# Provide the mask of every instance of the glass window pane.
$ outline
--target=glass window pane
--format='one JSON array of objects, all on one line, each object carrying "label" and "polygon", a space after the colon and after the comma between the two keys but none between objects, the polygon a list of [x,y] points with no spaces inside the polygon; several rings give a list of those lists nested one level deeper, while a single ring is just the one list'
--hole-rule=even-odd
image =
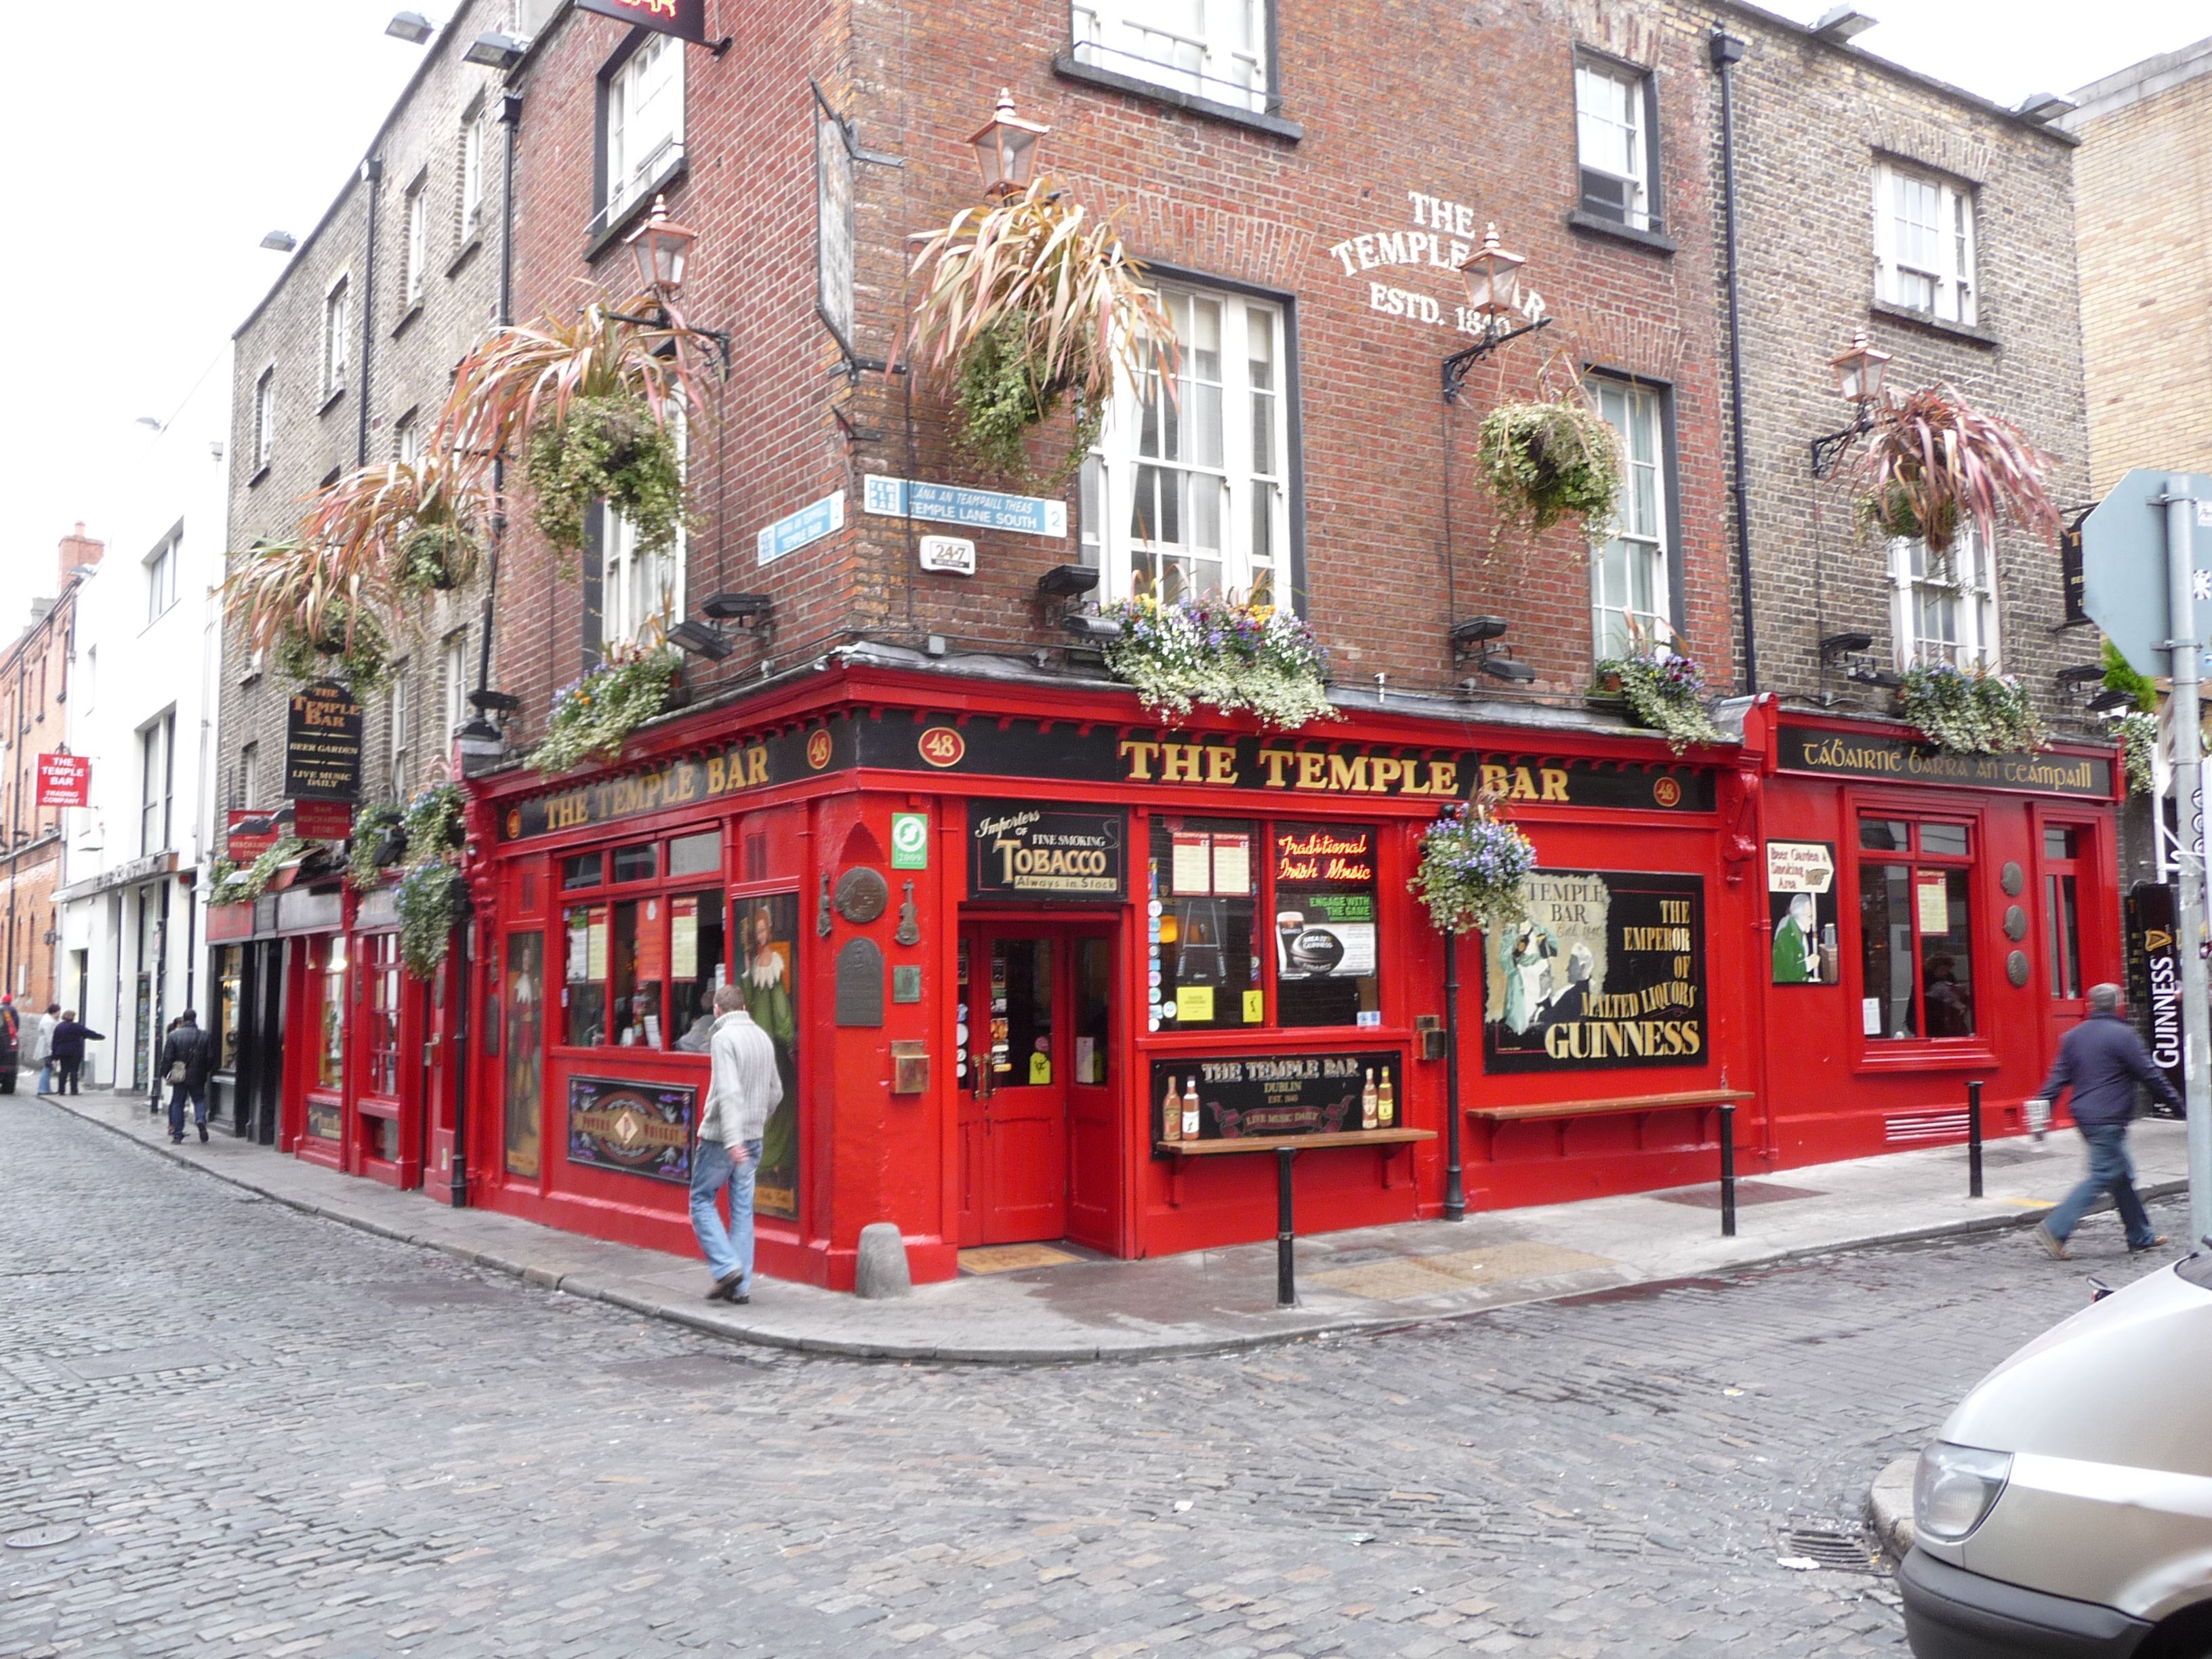
[{"label": "glass window pane", "polygon": [[720,889],[675,896],[670,901],[669,994],[670,1023],[663,1044],[696,1053],[706,1054],[714,1017],[712,1004],[714,988],[725,978],[726,957],[723,902]]},{"label": "glass window pane", "polygon": [[1261,1023],[1261,965],[1254,935],[1259,860],[1267,852],[1255,821],[1184,818],[1164,816],[1154,819],[1149,869],[1153,928],[1150,968],[1153,1019],[1159,1030],[1234,1028]]},{"label": "glass window pane", "polygon": [[1020,1087],[1052,1081],[1054,1023],[1052,942],[1049,939],[1000,939],[993,940],[991,957],[991,1063],[1001,1087]]},{"label": "glass window pane", "polygon": [[2045,877],[2050,950],[2051,989],[2053,998],[2074,1000],[2082,996],[2076,876],[2054,873]]},{"label": "glass window pane", "polygon": [[1285,1026],[1351,1025],[1380,1023],[1376,830],[1370,825],[1278,823],[1273,833],[1275,884],[1273,931],[1279,1024]]},{"label": "glass window pane", "polygon": [[565,913],[566,933],[562,1029],[564,1042],[570,1046],[593,1047],[605,1041],[606,980],[609,969],[610,910],[606,905],[570,907]]},{"label": "glass window pane", "polygon": [[661,1020],[667,969],[667,903],[657,897],[623,902],[614,907],[610,988],[612,998],[611,1042],[618,1046],[663,1047],[666,1040]]},{"label": "glass window pane", "polygon": [[2044,832],[2045,856],[2055,860],[2073,860],[2076,855],[2076,831],[2074,828],[2057,826],[2046,826]]},{"label": "glass window pane", "polygon": [[1860,845],[1868,849],[1905,851],[1910,849],[1910,826],[1905,821],[1865,818],[1861,821]]},{"label": "glass window pane", "polygon": [[[1932,1038],[1969,1036],[1975,1030],[1969,902],[1970,872],[1961,869],[1915,871],[1916,915],[1919,930],[1926,1035]],[[1940,913],[1946,925],[1940,930],[1931,925]]]},{"label": "glass window pane", "polygon": [[596,852],[573,856],[565,860],[562,868],[562,888],[568,890],[596,886],[602,879],[602,854]]},{"label": "glass window pane", "polygon": [[1886,1039],[1918,1036],[1918,1013],[1914,991],[1914,962],[1911,869],[1905,866],[1865,864],[1861,866],[1862,993],[1870,1014],[1869,1036]]},{"label": "glass window pane", "polygon": [[343,940],[327,943],[322,971],[321,1008],[321,1040],[318,1081],[321,1086],[332,1089],[343,1088],[345,1037],[345,985],[346,961]]},{"label": "glass window pane", "polygon": [[1073,1080],[1078,1085],[1097,1086],[1109,1084],[1109,1065],[1111,1048],[1109,1015],[1113,992],[1112,941],[1101,938],[1085,938],[1076,942]]},{"label": "glass window pane", "polygon": [[1969,849],[1967,826],[1962,824],[1924,823],[1920,825],[1921,848],[1925,853],[1941,855],[1965,856]]},{"label": "glass window pane", "polygon": [[611,881],[620,883],[651,878],[657,872],[657,847],[651,842],[616,848],[612,860]]},{"label": "glass window pane", "polygon": [[677,838],[669,842],[669,873],[671,877],[702,874],[719,874],[721,863],[721,836],[719,830],[708,831]]}]

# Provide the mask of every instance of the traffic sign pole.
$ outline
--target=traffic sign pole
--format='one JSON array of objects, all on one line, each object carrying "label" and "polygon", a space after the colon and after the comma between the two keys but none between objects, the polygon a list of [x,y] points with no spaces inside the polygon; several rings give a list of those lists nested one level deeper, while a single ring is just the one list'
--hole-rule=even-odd
[{"label": "traffic sign pole", "polygon": [[2197,635],[2193,591],[2192,531],[2194,514],[2191,477],[2168,476],[2165,496],[2175,778],[2179,835],[2180,919],[2188,1158],[2191,1238],[2201,1241],[2212,1234],[2212,1008],[2208,1008],[2206,966],[2203,951],[2206,923],[2203,842],[2188,821],[2201,789],[2200,679],[2203,645]]}]

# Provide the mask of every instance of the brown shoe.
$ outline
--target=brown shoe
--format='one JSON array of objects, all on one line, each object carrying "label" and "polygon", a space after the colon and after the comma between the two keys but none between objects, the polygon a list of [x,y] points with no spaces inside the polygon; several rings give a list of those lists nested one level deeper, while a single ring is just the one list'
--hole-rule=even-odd
[{"label": "brown shoe", "polygon": [[743,1273],[739,1270],[717,1280],[704,1298],[710,1302],[721,1302],[732,1300],[743,1280]]},{"label": "brown shoe", "polygon": [[2138,1255],[2160,1249],[2167,1245],[2169,1242],[2167,1236],[2158,1235],[2146,1243],[2140,1245],[2130,1244],[2129,1250],[2131,1255]]},{"label": "brown shoe", "polygon": [[2051,1232],[2045,1223],[2039,1222],[2034,1230],[2037,1240],[2048,1255],[2057,1260],[2071,1260],[2064,1242]]}]

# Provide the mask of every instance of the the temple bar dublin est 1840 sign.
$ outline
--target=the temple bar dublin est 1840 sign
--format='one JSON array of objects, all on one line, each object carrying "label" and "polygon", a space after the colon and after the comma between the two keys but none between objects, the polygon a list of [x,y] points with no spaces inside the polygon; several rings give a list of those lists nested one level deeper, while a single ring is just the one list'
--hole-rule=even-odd
[{"label": "the temple bar dublin est 1840 sign", "polygon": [[1189,1138],[1183,1131],[1183,1112],[1194,1091],[1197,1103],[1197,1139],[1204,1140],[1316,1133],[1338,1133],[1403,1127],[1398,1103],[1403,1091],[1403,1055],[1395,1050],[1316,1054],[1175,1057],[1153,1063],[1150,1085],[1152,1139],[1156,1143]]},{"label": "the temple bar dublin est 1840 sign", "polygon": [[1126,890],[1126,815],[1121,812],[1041,808],[1017,803],[977,802],[969,808],[970,895],[978,899],[1036,899],[1121,901]]},{"label": "the temple bar dublin est 1840 sign", "polygon": [[284,794],[289,798],[343,801],[356,800],[360,791],[362,744],[362,709],[344,684],[322,680],[295,692],[289,699],[286,738]]},{"label": "the temple bar dublin est 1840 sign", "polygon": [[2113,778],[2110,757],[2060,753],[1958,754],[1901,738],[1855,732],[1846,733],[1784,723],[1778,729],[1778,764],[1784,769],[1904,782],[2026,791],[2098,799],[2112,799]]}]

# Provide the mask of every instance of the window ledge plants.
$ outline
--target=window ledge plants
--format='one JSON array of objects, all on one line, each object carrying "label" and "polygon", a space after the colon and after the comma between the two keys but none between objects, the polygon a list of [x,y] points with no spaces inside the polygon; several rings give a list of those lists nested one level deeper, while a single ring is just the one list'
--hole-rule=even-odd
[{"label": "window ledge plants", "polygon": [[1615,688],[1637,724],[1664,735],[1674,754],[1681,754],[1690,744],[1720,743],[1723,738],[1708,714],[1702,671],[1693,659],[1677,653],[1655,654],[1604,659],[1595,666],[1598,684],[1608,692]]},{"label": "window ledge plants", "polygon": [[1916,665],[1906,671],[1898,694],[1901,714],[1941,750],[1961,754],[1996,754],[2040,750],[2048,738],[2025,687],[2013,676],[1939,665]]},{"label": "window ledge plants", "polygon": [[1121,625],[1120,635],[1106,643],[1103,653],[1109,672],[1134,687],[1149,714],[1172,724],[1188,720],[1195,704],[1205,704],[1224,713],[1248,711],[1263,726],[1291,731],[1319,720],[1340,718],[1328,698],[1324,681],[1326,658],[1304,620],[1287,610],[1210,596],[1185,605],[1164,605],[1150,595],[1140,595],[1105,606],[1103,615]]},{"label": "window ledge plants", "polygon": [[376,805],[364,810],[355,817],[345,874],[346,884],[356,892],[365,892],[382,881],[384,870],[390,862],[389,834],[403,822],[400,810],[389,805]]},{"label": "window ledge plants", "polygon": [[2157,716],[2137,710],[2124,714],[2118,723],[2118,736],[2121,750],[2124,770],[2130,793],[2143,795],[2155,794],[2157,789],[2154,759],[2158,732]]},{"label": "window ledge plants", "polygon": [[234,866],[211,884],[210,903],[225,904],[252,902],[265,894],[282,866],[303,856],[310,844],[295,836],[282,836],[246,866]]},{"label": "window ledge plants", "polygon": [[600,665],[556,693],[544,735],[526,763],[543,775],[567,771],[588,758],[613,759],[629,734],[666,707],[680,661],[679,653],[663,646],[610,647]]},{"label": "window ledge plants", "polygon": [[1422,836],[1419,865],[1409,884],[1440,931],[1449,933],[1510,927],[1526,913],[1522,881],[1535,866],[1537,852],[1525,833],[1501,817],[1488,799],[1452,804]]},{"label": "window ledge plants", "polygon": [[428,978],[447,955],[453,932],[465,913],[466,889],[455,860],[465,841],[461,790],[449,782],[428,788],[410,799],[402,820],[409,866],[394,889],[394,906],[399,920],[399,951],[404,966],[416,978]]}]

